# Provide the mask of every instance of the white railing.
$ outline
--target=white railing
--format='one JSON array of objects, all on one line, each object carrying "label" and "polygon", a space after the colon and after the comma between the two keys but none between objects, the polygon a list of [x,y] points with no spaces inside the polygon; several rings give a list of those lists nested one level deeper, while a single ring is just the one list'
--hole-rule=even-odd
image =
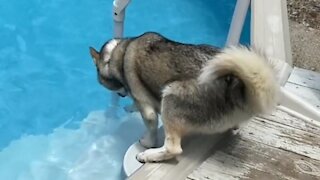
[{"label": "white railing", "polygon": [[[114,0],[113,3],[113,11],[114,29],[114,38],[119,38],[123,37],[124,27],[125,12],[126,8],[130,2],[132,0]],[[115,93],[113,93],[111,99],[111,107],[114,108],[118,106],[119,104],[119,96]]]},{"label": "white railing", "polygon": [[250,5],[250,0],[238,0],[236,4],[232,19],[226,43],[226,46],[237,45],[239,42],[246,17],[247,13],[248,13],[248,9]]}]

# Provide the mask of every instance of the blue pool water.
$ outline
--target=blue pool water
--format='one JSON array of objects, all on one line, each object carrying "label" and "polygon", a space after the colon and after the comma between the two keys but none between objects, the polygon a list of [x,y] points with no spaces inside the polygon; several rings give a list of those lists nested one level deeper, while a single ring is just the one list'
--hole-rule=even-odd
[{"label": "blue pool water", "polygon": [[[138,114],[127,114],[122,111],[122,106],[129,103],[128,99],[122,100],[116,117],[112,114],[108,113],[110,97],[110,93],[98,84],[96,78],[96,72],[88,52],[88,47],[93,46],[99,49],[102,44],[112,36],[112,0],[68,0],[31,0],[27,1],[17,0],[8,1],[0,0],[0,149],[0,179],[11,180],[22,180],[103,179],[121,179],[121,168],[122,158],[126,148],[140,136],[143,128]],[[225,42],[233,11],[235,0],[177,0],[173,1],[155,0],[133,0],[127,10],[126,16],[125,31],[125,36],[135,36],[147,31],[157,31],[174,40],[189,43],[206,43],[222,47]],[[249,22],[247,17],[246,26],[241,39],[242,44],[249,42]]]}]

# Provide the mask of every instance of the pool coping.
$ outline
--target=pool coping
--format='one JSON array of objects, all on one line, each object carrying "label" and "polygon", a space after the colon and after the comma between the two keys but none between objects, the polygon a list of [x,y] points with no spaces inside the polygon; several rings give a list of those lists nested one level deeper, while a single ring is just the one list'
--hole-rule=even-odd
[{"label": "pool coping", "polygon": [[[251,45],[260,49],[269,57],[276,59],[283,63],[279,77],[283,77],[279,80],[284,84],[287,80],[291,71],[292,59],[289,32],[289,25],[287,11],[286,1],[280,0],[267,0],[269,1],[251,0]],[[138,180],[145,179],[143,180],[168,179],[184,179],[207,158],[213,150],[217,142],[221,139],[222,135],[215,135],[210,137],[206,137],[200,136],[187,140],[184,150],[185,153],[178,158],[178,162],[171,161],[168,163],[147,163],[142,166],[127,179]],[[198,158],[190,158],[190,156],[195,156]]]}]

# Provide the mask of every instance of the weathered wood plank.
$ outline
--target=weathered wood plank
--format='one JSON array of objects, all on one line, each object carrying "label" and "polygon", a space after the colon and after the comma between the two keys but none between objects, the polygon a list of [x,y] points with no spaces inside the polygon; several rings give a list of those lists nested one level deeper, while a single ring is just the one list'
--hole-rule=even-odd
[{"label": "weathered wood plank", "polygon": [[278,123],[273,122],[268,120],[264,118],[256,118],[249,123],[244,126],[242,131],[240,131],[241,136],[247,139],[265,144],[273,147],[278,148],[284,149],[290,152],[302,155],[306,157],[312,158],[320,161],[320,137],[319,135],[302,130],[297,129]]},{"label": "weathered wood plank", "polygon": [[249,179],[257,179],[261,180],[280,179],[290,180],[297,179],[305,180],[312,179],[320,179],[320,162],[297,154],[288,153],[287,151],[271,147],[257,142],[244,139],[240,137],[235,136],[226,139],[226,143],[209,158],[198,168],[193,173],[188,176],[188,179],[195,180],[209,180],[211,179],[218,180]]},{"label": "weathered wood plank", "polygon": [[281,111],[277,111],[272,115],[264,117],[257,117],[250,121],[241,128],[238,135],[224,140],[224,146],[216,146],[212,156],[205,161],[201,166],[188,176],[188,179],[197,180],[218,179],[289,179],[320,179],[320,128],[310,122],[306,122],[291,116],[286,113]]},{"label": "weathered wood plank", "polygon": [[304,69],[298,68],[294,68],[290,77],[289,76],[288,82],[296,84],[302,86],[315,89],[318,90],[320,90],[320,74],[316,72],[311,71]]},{"label": "weathered wood plank", "polygon": [[257,117],[256,119],[262,118],[264,119],[268,119],[268,121],[276,122],[289,127],[304,131],[320,136],[320,128],[319,123],[316,123],[308,122],[298,119],[300,118],[294,117],[292,116],[287,113],[280,110],[278,110],[271,114],[263,117]]},{"label": "weathered wood plank", "polygon": [[[286,88],[291,92],[297,95],[302,98],[309,103],[315,107],[320,110],[320,91],[303,86],[292,83],[286,83],[285,88]],[[320,81],[319,82],[320,84]]]},{"label": "weathered wood plank", "polygon": [[[279,123],[290,128],[308,132],[316,136],[320,136],[320,126],[307,122],[299,120],[295,117],[293,117],[284,112],[280,111],[276,112],[278,113],[273,113],[272,115],[266,116],[263,118],[258,117],[255,119],[262,121],[262,122],[264,121],[265,123],[265,119],[268,119],[268,121],[271,121],[275,123]],[[280,119],[276,116],[280,116],[282,117],[281,121],[278,120]]]}]

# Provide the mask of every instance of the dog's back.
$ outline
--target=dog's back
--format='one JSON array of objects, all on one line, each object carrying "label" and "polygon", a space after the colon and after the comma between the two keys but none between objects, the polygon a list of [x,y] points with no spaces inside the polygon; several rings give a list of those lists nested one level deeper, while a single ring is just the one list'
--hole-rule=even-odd
[{"label": "dog's back", "polygon": [[143,83],[156,97],[161,98],[161,90],[168,84],[175,81],[181,81],[196,78],[199,74],[201,69],[207,60],[213,57],[217,53],[219,52],[218,48],[206,45],[198,45],[184,44],[173,41],[166,38],[156,33],[150,32],[142,35],[134,39],[127,48],[125,58],[128,61],[135,61],[126,67],[129,69],[134,69],[137,73]]}]

